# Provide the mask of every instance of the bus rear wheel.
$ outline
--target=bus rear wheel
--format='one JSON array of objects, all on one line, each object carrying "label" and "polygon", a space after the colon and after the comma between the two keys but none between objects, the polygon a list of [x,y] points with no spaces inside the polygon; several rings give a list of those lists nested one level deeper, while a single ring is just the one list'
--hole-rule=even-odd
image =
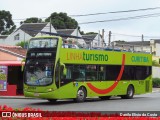
[{"label": "bus rear wheel", "polygon": [[84,87],[80,87],[77,92],[77,97],[73,100],[76,102],[84,102],[86,99],[87,93],[85,88]]},{"label": "bus rear wheel", "polygon": [[54,103],[58,100],[56,99],[49,99],[48,100],[50,103]]},{"label": "bus rear wheel", "polygon": [[132,99],[134,95],[134,87],[131,85],[129,85],[127,89],[127,94],[126,95],[122,95],[121,98],[124,99]]}]

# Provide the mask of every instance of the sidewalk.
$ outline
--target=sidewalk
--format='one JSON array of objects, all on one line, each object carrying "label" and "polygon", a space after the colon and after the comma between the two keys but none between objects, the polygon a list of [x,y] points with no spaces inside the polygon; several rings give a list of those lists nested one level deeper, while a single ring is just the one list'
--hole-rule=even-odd
[{"label": "sidewalk", "polygon": [[[0,96],[0,99],[36,99],[38,98],[34,98],[22,96]],[[152,93],[160,92],[160,88],[152,88]]]},{"label": "sidewalk", "polygon": [[152,88],[152,92],[154,93],[155,92],[160,92],[160,88]]}]

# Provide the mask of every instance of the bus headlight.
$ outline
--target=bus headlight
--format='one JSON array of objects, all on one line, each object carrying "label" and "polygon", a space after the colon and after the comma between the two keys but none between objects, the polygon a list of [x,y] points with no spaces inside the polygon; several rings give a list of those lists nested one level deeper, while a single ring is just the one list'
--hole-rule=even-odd
[{"label": "bus headlight", "polygon": [[50,88],[46,91],[50,92],[54,90],[53,88]]}]

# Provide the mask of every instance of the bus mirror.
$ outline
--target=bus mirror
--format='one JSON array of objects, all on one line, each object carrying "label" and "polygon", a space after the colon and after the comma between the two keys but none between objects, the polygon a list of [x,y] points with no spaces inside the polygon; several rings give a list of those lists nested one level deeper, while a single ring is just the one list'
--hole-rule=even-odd
[{"label": "bus mirror", "polygon": [[60,62],[61,74],[62,72],[63,76],[66,76],[66,71],[65,64],[61,63]]}]

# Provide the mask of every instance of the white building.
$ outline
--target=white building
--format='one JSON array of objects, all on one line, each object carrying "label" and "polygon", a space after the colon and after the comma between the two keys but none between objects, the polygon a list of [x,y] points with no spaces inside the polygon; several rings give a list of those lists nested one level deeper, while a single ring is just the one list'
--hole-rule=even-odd
[{"label": "white building", "polygon": [[122,50],[129,50],[139,52],[143,52],[141,51],[146,52],[150,53],[151,52],[151,48],[150,41],[134,41],[130,42],[122,41],[115,41],[111,43],[112,47],[121,49]]},{"label": "white building", "polygon": [[82,35],[82,36],[85,41],[87,45],[87,46],[91,48],[92,47],[101,47],[102,45],[102,38],[100,34],[91,34],[87,35]]},{"label": "white building", "polygon": [[9,36],[7,35],[0,35],[0,44],[4,44],[5,43],[5,39]]},{"label": "white building", "polygon": [[[58,29],[56,30],[58,34],[68,35],[69,36],[82,37],[82,36],[79,31],[78,29]],[[85,45],[86,44],[84,40],[85,39],[77,38],[67,37],[63,37],[64,39],[69,40],[76,42],[77,42],[81,45]]]},{"label": "white building", "polygon": [[152,53],[156,56],[160,56],[160,39],[151,39],[150,41],[152,49]]},{"label": "white building", "polygon": [[[31,38],[37,36],[41,36],[45,35],[39,32],[41,31],[50,32],[50,23],[24,23],[12,33],[6,38],[3,44],[10,45],[15,45],[20,42],[24,41],[28,41]],[[51,32],[56,33],[56,31],[52,25],[51,28]]]}]

